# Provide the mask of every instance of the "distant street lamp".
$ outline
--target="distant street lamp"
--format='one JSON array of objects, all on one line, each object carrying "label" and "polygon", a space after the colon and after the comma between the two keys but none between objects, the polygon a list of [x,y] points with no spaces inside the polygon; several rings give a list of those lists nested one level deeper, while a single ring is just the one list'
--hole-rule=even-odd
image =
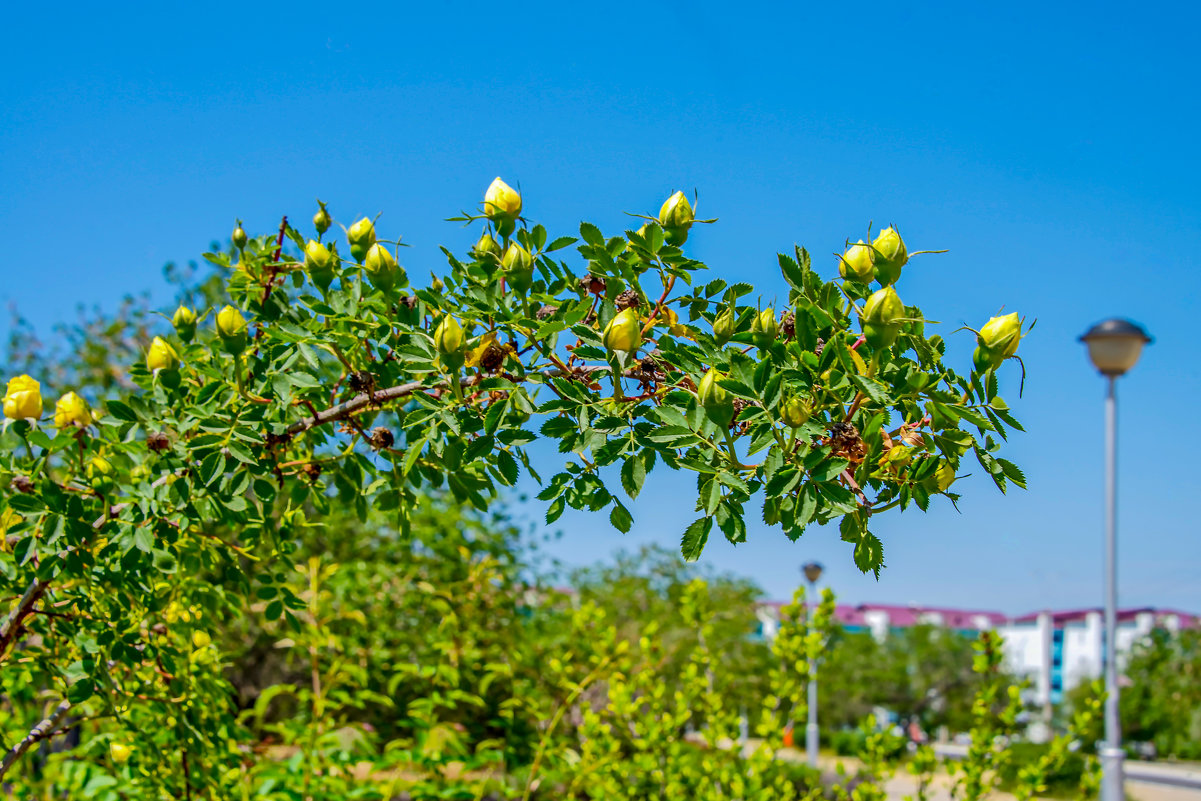
[{"label": "distant street lamp", "polygon": [[[817,708],[818,704],[817,693],[816,664],[811,658],[808,665],[809,679],[807,692],[808,696],[808,719],[806,729],[806,747],[809,765],[816,768],[818,764],[819,740],[819,732],[817,718]],[[809,562],[802,566],[803,573],[810,586],[810,599],[807,605],[810,610],[814,609],[816,602],[816,584],[823,572],[823,566],[817,562]]]},{"label": "distant street lamp", "polygon": [[1121,741],[1116,654],[1116,406],[1115,381],[1137,363],[1143,347],[1152,340],[1140,326],[1122,319],[1110,319],[1093,326],[1079,339],[1087,345],[1089,357],[1095,367],[1107,378],[1106,415],[1106,467],[1105,490],[1106,494],[1105,537],[1105,631],[1104,656],[1106,695],[1104,714],[1105,726],[1105,740],[1101,751],[1102,773],[1100,801],[1124,801],[1123,761],[1124,757]]}]

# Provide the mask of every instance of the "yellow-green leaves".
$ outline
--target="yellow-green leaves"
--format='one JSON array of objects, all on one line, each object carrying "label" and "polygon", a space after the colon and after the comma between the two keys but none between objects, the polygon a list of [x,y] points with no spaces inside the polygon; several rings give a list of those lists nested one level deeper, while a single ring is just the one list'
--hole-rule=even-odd
[{"label": "yellow-green leaves", "polygon": [[43,401],[40,391],[40,383],[28,375],[21,375],[9,379],[3,403],[4,416],[9,419],[15,420],[40,418],[43,408]]},{"label": "yellow-green leaves", "polygon": [[637,312],[632,308],[627,308],[616,314],[606,327],[603,336],[603,342],[605,347],[610,353],[619,352],[629,353],[635,351],[641,343],[641,328]]},{"label": "yellow-green leaves", "polygon": [[234,307],[227,305],[217,314],[215,327],[223,349],[232,355],[237,356],[244,350],[248,342],[247,323],[242,314]]}]

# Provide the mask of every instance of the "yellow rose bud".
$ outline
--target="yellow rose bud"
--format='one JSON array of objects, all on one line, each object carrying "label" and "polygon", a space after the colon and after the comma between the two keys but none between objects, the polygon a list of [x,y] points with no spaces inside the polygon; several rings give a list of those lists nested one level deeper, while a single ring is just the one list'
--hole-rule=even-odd
[{"label": "yellow rose bud", "polygon": [[856,244],[849,247],[840,258],[839,269],[840,274],[844,279],[857,281],[861,283],[869,283],[874,277],[875,273],[873,265],[871,249],[860,239]]},{"label": "yellow rose bud", "polygon": [[507,283],[517,292],[522,295],[528,292],[532,285],[533,279],[533,266],[534,260],[532,254],[517,242],[511,242],[504,254],[502,261],[502,265]]},{"label": "yellow rose bud", "polygon": [[161,337],[154,337],[147,353],[146,362],[147,368],[152,371],[177,369],[179,365],[179,357],[172,345]]},{"label": "yellow rose bud", "polygon": [[904,316],[904,306],[896,292],[890,285],[870,295],[865,305],[864,315],[861,321],[865,340],[874,348],[882,348],[890,346],[895,340],[901,329],[901,320]]},{"label": "yellow rose bud", "polygon": [[999,317],[992,317],[981,329],[978,338],[978,344],[991,349],[1000,354],[1003,359],[1016,355],[1021,337],[1021,322],[1017,312]]},{"label": "yellow rose bud", "polygon": [[713,334],[719,346],[722,346],[731,339],[736,332],[736,322],[733,308],[727,307],[718,314],[713,323]]},{"label": "yellow rose bud", "polygon": [[680,245],[687,239],[688,231],[695,218],[694,212],[687,198],[682,191],[677,191],[664,202],[659,213],[659,222],[665,233],[665,238],[668,243],[674,245]]},{"label": "yellow rose bud", "polygon": [[715,369],[709,369],[698,384],[697,393],[698,400],[709,418],[720,426],[728,427],[732,421],[734,416],[733,400],[727,390],[719,385],[718,381],[726,376]]},{"label": "yellow rose bud", "polygon": [[191,639],[195,648],[200,649],[205,648],[210,645],[212,641],[210,636],[206,631],[200,630],[195,630],[192,634]]},{"label": "yellow rose bud", "polygon": [[807,401],[799,397],[793,397],[783,403],[780,409],[781,420],[787,425],[792,428],[798,428],[806,422],[807,422],[811,415],[811,409]]},{"label": "yellow rose bud", "polygon": [[452,315],[446,314],[442,318],[434,332],[434,341],[436,350],[443,356],[453,356],[459,354],[463,348],[464,333],[460,324]]},{"label": "yellow rose bud", "polygon": [[40,418],[43,408],[43,402],[40,390],[40,383],[28,375],[21,375],[10,379],[7,383],[7,388],[3,403],[4,417],[14,420]]},{"label": "yellow rose bud", "polygon": [[888,286],[894,283],[899,279],[902,268],[908,261],[908,253],[905,244],[897,231],[890,227],[883,230],[872,243],[872,251],[871,256],[874,268],[875,276],[882,286]]},{"label": "yellow rose bud", "polygon": [[347,228],[347,236],[352,257],[357,261],[361,262],[377,239],[372,221],[365,217]]},{"label": "yellow rose bud", "polygon": [[218,313],[215,323],[216,330],[225,351],[235,356],[241,353],[245,348],[248,340],[247,331],[247,322],[241,313],[234,307],[227,305]]},{"label": "yellow rose bud", "polygon": [[321,243],[310,239],[305,245],[304,267],[315,284],[322,290],[327,290],[336,275],[337,267],[337,261],[333,253]]},{"label": "yellow rose bud", "polygon": [[613,317],[603,332],[603,344],[611,352],[634,352],[642,342],[641,327],[636,311],[632,308],[626,308]]},{"label": "yellow rose bud", "polygon": [[320,236],[332,225],[332,220],[326,208],[326,204],[318,200],[319,210],[314,216],[312,220],[315,227]]},{"label": "yellow rose bud", "polygon": [[184,342],[190,342],[193,338],[195,334],[197,316],[195,311],[182,305],[177,308],[172,318],[172,323],[177,333]]},{"label": "yellow rose bud", "polygon": [[519,216],[522,209],[522,199],[520,194],[503,181],[500,177],[496,177],[486,191],[484,201],[484,215],[495,222],[511,222]]},{"label": "yellow rose bud", "polygon": [[760,349],[767,348],[776,338],[779,331],[774,309],[770,307],[763,310],[753,318],[751,330],[752,334],[752,342]]},{"label": "yellow rose bud", "polygon": [[109,747],[110,757],[115,764],[125,764],[131,757],[132,753],[130,747],[118,742],[110,742]]},{"label": "yellow rose bud", "polygon": [[91,424],[92,418],[88,405],[84,399],[73,391],[65,394],[56,401],[54,422],[55,426],[60,429],[72,426],[85,427]]},{"label": "yellow rose bud", "polygon": [[364,265],[371,283],[378,289],[385,292],[389,291],[398,284],[407,283],[407,275],[387,248],[377,242],[369,249],[364,260]]}]

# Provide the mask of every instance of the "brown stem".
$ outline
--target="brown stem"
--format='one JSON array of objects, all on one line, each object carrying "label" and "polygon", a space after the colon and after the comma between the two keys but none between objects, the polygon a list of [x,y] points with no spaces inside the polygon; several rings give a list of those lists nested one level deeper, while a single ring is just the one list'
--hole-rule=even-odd
[{"label": "brown stem", "polygon": [[6,619],[0,630],[0,659],[6,655],[10,646],[20,630],[22,622],[32,613],[33,607],[47,591],[48,585],[35,577],[28,586],[15,608]]},{"label": "brown stem", "polygon": [[63,700],[51,715],[38,724],[18,743],[9,750],[0,764],[0,778],[2,778],[17,760],[36,743],[57,733],[67,716],[72,706],[69,701]]},{"label": "brown stem", "polygon": [[648,319],[641,332],[644,337],[650,329],[651,329],[667,297],[670,293],[677,277],[673,274],[669,279],[660,297],[651,312]]}]

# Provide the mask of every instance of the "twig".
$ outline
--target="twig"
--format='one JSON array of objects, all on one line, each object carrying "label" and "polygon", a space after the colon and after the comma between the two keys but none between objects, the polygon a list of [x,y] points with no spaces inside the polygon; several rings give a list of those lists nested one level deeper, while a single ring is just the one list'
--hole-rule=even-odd
[{"label": "twig", "polygon": [[63,700],[55,710],[53,714],[38,724],[18,743],[6,754],[0,766],[0,778],[2,778],[17,760],[36,743],[57,733],[72,707],[69,701]]},{"label": "twig", "polygon": [[0,630],[0,657],[4,656],[12,642],[16,637],[23,621],[32,611],[32,607],[38,602],[48,589],[48,585],[40,580],[35,576],[22,596],[16,607],[6,619]]}]

